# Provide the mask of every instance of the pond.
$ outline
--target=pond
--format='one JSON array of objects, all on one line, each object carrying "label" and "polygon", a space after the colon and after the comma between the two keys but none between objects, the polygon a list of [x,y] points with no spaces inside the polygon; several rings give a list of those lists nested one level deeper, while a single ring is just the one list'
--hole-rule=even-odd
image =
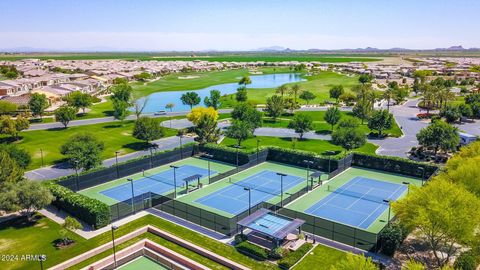
[{"label": "pond", "polygon": [[[214,85],[202,89],[194,90],[172,91],[166,91],[154,93],[148,96],[148,100],[143,112],[144,113],[153,113],[162,110],[166,110],[165,105],[169,103],[174,103],[175,105],[173,111],[177,112],[182,111],[190,111],[190,106],[182,104],[180,98],[184,93],[192,91],[197,93],[201,99],[199,106],[203,106],[203,101],[206,96],[209,96],[209,92],[212,90],[219,90],[223,95],[235,93],[240,86],[236,83],[227,83],[225,84]],[[283,74],[274,74],[250,76],[252,83],[246,86],[250,89],[275,88],[284,84],[296,82],[305,81],[299,73],[285,73]]]}]

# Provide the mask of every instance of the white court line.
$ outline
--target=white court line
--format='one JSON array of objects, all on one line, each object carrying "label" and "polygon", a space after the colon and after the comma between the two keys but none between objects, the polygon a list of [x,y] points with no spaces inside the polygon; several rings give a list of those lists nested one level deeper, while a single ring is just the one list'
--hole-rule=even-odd
[{"label": "white court line", "polygon": [[[312,210],[310,210],[310,213],[317,211],[320,207],[322,207],[338,196],[342,194],[343,190],[342,192],[338,192],[333,195],[332,197],[325,201],[321,204],[320,204]],[[360,180],[359,179],[353,180],[352,180],[348,182],[341,186],[341,188],[346,187],[348,187],[347,188],[356,183],[356,182]],[[330,193],[329,195],[321,200],[319,201],[321,201],[331,195]]]}]

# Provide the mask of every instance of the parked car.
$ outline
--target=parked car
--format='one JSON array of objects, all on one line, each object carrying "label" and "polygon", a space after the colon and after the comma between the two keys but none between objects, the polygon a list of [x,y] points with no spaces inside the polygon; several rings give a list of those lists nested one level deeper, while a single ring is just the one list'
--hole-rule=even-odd
[{"label": "parked car", "polygon": [[161,110],[154,113],[155,116],[161,115],[165,115],[168,113],[164,110]]}]

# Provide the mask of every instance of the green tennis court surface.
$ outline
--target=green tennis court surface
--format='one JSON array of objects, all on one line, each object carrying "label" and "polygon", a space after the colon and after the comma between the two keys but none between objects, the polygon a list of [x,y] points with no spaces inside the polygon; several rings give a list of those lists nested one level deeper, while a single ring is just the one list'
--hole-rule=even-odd
[{"label": "green tennis court surface", "polygon": [[[121,201],[128,200],[131,196],[131,183],[127,181],[127,178],[133,178],[134,195],[137,196],[149,192],[153,192],[160,195],[167,194],[173,192],[175,186],[173,180],[173,170],[169,165],[174,165],[179,167],[177,177],[177,191],[180,194],[185,190],[183,178],[192,174],[201,174],[200,182],[204,184],[208,183],[208,160],[205,159],[192,157],[148,170],[143,173],[139,173],[86,189],[78,192],[89,197],[97,199],[109,205],[113,205]],[[214,161],[210,161],[210,167],[211,177],[225,172],[236,168],[228,164]]]},{"label": "green tennis court surface", "polygon": [[228,178],[224,179],[184,196],[178,198],[178,201],[230,218],[235,216],[248,209],[248,202],[249,194],[244,188],[251,188],[251,205],[252,207],[261,202],[268,202],[274,204],[280,202],[281,197],[280,186],[280,177],[277,172],[285,174],[284,178],[283,197],[286,198],[291,194],[306,188],[307,183],[305,179],[306,175],[306,169],[279,163],[271,162],[263,162],[263,163],[236,174]]},{"label": "green tennis court surface", "polygon": [[119,270],[167,270],[172,269],[158,263],[147,257],[143,256],[141,256],[117,268]]},{"label": "green tennis court surface", "polygon": [[408,191],[408,186],[406,183],[417,186],[421,186],[421,179],[379,171],[356,167],[352,167],[335,177],[322,186],[290,203],[286,208],[296,211],[305,213],[339,223],[363,229],[373,233],[377,233],[386,225],[388,217],[388,204],[383,201],[384,199],[394,201],[406,195]]}]

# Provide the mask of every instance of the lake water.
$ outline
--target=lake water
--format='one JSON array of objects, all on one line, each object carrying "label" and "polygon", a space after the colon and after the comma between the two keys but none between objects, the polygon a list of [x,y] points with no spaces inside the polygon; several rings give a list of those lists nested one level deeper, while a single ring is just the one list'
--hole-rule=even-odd
[{"label": "lake water", "polygon": [[[192,91],[197,93],[201,99],[199,106],[203,106],[203,101],[206,96],[209,96],[209,92],[212,90],[219,90],[222,94],[222,95],[235,93],[240,86],[238,83],[227,83],[207,87],[203,89],[195,90],[173,91],[169,91],[159,92],[151,94],[144,110],[143,113],[153,113],[160,110],[166,110],[164,106],[168,103],[174,103],[175,105],[173,111],[179,112],[180,111],[190,111],[190,106],[182,104],[180,98],[184,93]],[[288,73],[284,74],[274,74],[250,76],[252,83],[246,86],[249,88],[253,88],[257,89],[266,88],[275,88],[284,84],[303,81],[306,80],[301,78],[300,74],[294,73]]]}]

